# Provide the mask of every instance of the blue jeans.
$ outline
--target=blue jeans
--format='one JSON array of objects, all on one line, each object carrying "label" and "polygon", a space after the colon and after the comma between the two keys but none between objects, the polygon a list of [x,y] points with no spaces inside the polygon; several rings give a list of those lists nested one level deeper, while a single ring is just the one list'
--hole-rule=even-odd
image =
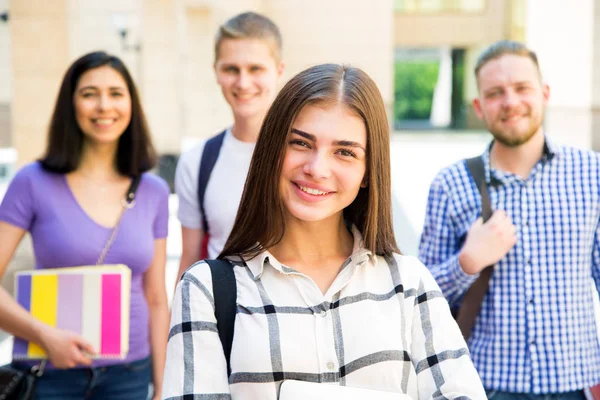
[{"label": "blue jeans", "polygon": [[151,370],[151,361],[150,357],[129,363],[97,368],[80,368],[64,370],[46,370],[41,377],[36,380],[34,400],[143,400],[147,400],[152,375]]},{"label": "blue jeans", "polygon": [[562,393],[550,394],[538,395],[523,393],[516,393],[504,392],[492,390],[486,390],[488,400],[585,400],[585,396],[583,391],[577,391]]}]

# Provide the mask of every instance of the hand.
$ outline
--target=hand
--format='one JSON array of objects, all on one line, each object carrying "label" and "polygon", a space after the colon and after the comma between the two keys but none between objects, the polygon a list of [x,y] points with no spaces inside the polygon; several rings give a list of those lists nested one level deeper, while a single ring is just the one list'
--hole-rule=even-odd
[{"label": "hand", "polygon": [[62,369],[73,368],[79,365],[87,366],[91,365],[92,361],[89,355],[92,355],[96,353],[92,345],[83,338],[75,333],[51,327],[47,327],[44,331],[41,344],[48,355],[49,361],[57,368]]},{"label": "hand", "polygon": [[478,218],[468,231],[466,239],[462,249],[459,255],[459,262],[464,272],[472,275],[478,273],[486,267],[496,263],[505,256],[516,243],[517,239],[516,234],[516,228],[504,210],[497,210],[487,222],[484,224],[482,218]]},{"label": "hand", "polygon": [[160,393],[159,391],[159,393],[155,393],[152,398],[152,400],[162,400]]}]

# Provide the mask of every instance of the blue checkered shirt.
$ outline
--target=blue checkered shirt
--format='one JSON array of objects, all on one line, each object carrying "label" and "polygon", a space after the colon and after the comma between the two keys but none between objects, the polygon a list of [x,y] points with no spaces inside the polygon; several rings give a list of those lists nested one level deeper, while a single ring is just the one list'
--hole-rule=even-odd
[{"label": "blue checkered shirt", "polygon": [[[489,288],[469,341],[472,358],[486,389],[541,394],[580,390],[600,382],[600,347],[594,312],[594,283],[600,288],[600,155],[594,152],[555,146],[547,140],[544,153],[526,180],[515,175],[490,168],[488,149],[483,156],[492,209],[505,210],[517,228],[518,243],[495,265]],[[481,199],[465,164],[461,161],[444,169],[437,175],[430,188],[425,222],[420,244],[420,259],[430,269],[452,307],[459,306],[465,292],[477,277],[463,273],[458,261],[458,255],[470,227],[481,212]]]}]

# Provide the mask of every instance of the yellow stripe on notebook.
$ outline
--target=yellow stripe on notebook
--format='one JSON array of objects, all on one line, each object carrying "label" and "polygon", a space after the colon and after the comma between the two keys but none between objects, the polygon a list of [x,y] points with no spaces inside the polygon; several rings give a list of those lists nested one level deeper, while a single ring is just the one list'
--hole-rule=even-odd
[{"label": "yellow stripe on notebook", "polygon": [[[31,306],[31,313],[33,317],[51,326],[56,326],[56,320],[58,281],[57,275],[38,275],[32,277]],[[46,353],[42,348],[31,341],[28,348],[28,355],[31,357],[43,357]]]}]

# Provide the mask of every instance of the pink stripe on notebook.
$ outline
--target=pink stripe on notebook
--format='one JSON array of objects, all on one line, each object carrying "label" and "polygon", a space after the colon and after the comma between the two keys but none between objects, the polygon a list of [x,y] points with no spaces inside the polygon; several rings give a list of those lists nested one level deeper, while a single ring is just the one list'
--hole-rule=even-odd
[{"label": "pink stripe on notebook", "polygon": [[120,336],[121,326],[121,276],[118,274],[107,274],[102,276],[102,302],[101,313],[102,317],[101,324],[101,347],[100,351],[101,355],[120,354],[121,350]]}]

